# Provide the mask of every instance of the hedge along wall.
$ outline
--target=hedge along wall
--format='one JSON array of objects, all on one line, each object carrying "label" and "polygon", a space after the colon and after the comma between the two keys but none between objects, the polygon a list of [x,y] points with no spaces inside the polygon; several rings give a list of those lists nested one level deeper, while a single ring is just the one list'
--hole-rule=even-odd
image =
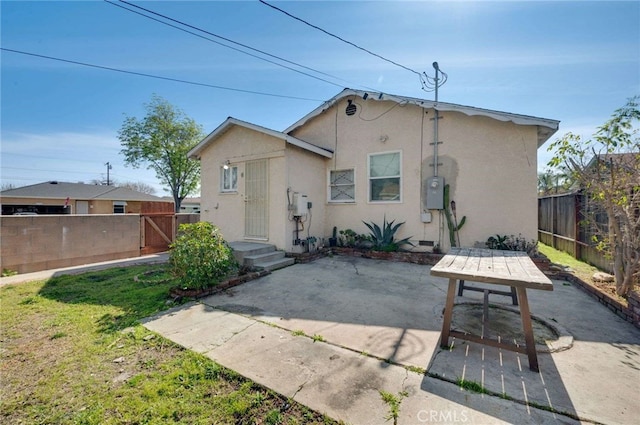
[{"label": "hedge along wall", "polygon": [[109,215],[51,215],[29,216],[1,216],[0,221],[0,267],[20,273],[30,272],[140,256],[140,216],[136,214]]}]

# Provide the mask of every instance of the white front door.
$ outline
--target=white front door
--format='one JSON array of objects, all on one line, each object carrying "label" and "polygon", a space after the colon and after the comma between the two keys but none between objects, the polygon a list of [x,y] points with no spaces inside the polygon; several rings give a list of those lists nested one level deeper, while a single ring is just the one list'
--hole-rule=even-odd
[{"label": "white front door", "polygon": [[76,201],[76,214],[89,214],[89,205],[88,201]]},{"label": "white front door", "polygon": [[268,210],[269,206],[268,197],[268,159],[247,162],[245,168],[245,238],[254,239],[268,239]]}]

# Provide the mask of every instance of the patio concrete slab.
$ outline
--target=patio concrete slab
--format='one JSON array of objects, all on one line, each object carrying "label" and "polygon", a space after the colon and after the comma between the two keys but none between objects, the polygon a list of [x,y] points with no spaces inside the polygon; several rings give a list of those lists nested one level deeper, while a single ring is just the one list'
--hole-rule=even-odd
[{"label": "patio concrete slab", "polygon": [[[467,342],[454,342],[452,350],[442,350],[438,345],[447,281],[430,276],[428,266],[336,256],[290,267],[227,291],[164,313],[146,321],[145,326],[187,347],[200,352],[243,375],[332,417],[353,424],[383,424],[389,408],[382,402],[379,391],[408,394],[402,401],[398,423],[577,423],[574,419],[609,424],[633,424],[640,415],[637,384],[640,380],[640,330],[619,318],[580,290],[562,281],[554,282],[554,292],[528,291],[531,313],[566,328],[575,338],[572,348],[561,352],[539,354],[540,373],[529,371],[527,356]],[[480,394],[461,389],[455,382],[460,379],[483,385],[491,394]],[[467,290],[458,301],[478,301],[482,295]],[[510,298],[497,296],[491,302],[509,304]],[[543,406],[552,412],[532,406]]]},{"label": "patio concrete slab", "polygon": [[[351,424],[385,424],[390,408],[382,401],[379,391],[387,391],[400,397],[399,393],[406,391],[407,395],[402,400],[398,424],[441,423],[522,423],[523,414],[533,423],[545,424],[578,422],[543,410],[527,408],[523,405],[493,397],[462,391],[456,386],[350,350],[304,336],[296,336],[291,332],[254,319],[212,308],[205,305],[191,303],[145,321],[146,327],[163,335],[184,346],[201,353],[248,378],[329,416]],[[217,326],[208,326],[206,322],[215,322]]]}]

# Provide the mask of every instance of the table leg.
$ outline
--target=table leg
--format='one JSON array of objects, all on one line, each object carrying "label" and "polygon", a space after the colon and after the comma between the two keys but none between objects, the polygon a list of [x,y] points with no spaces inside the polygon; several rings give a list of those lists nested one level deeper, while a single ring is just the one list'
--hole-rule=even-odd
[{"label": "table leg", "polygon": [[452,315],[453,308],[456,290],[456,279],[450,277],[449,282],[446,302],[444,310],[444,314],[443,325],[441,334],[440,345],[443,348],[450,348],[448,343],[450,331]]},{"label": "table leg", "polygon": [[489,337],[488,327],[489,317],[489,290],[485,288],[484,292],[483,309],[482,332],[482,338],[484,339]]},{"label": "table leg", "polygon": [[530,370],[537,372],[539,371],[535,343],[532,326],[531,318],[526,291],[526,288],[522,287],[517,287],[517,293],[520,306],[520,310],[525,339],[527,356],[528,356]]},{"label": "table leg", "polygon": [[518,306],[518,299],[516,291],[514,287],[511,287],[511,294],[512,302],[514,306]]}]

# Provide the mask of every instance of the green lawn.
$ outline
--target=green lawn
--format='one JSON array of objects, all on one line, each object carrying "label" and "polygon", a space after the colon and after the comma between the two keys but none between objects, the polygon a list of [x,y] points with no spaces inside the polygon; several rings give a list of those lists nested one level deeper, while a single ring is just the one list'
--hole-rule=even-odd
[{"label": "green lawn", "polygon": [[154,424],[177,423],[200,424],[299,424],[336,423],[333,420],[283,398],[200,355],[184,349],[142,327],[138,321],[173,305],[167,297],[169,287],[173,285],[163,266],[138,266],[77,275],[56,277],[49,280],[0,287],[0,401],[0,422],[16,424]]},{"label": "green lawn", "polygon": [[549,246],[539,242],[538,247],[539,252],[546,256],[552,263],[570,267],[579,277],[586,277],[589,281],[592,275],[599,270],[595,267],[587,263],[578,260],[569,254],[565,252],[557,250]]}]

